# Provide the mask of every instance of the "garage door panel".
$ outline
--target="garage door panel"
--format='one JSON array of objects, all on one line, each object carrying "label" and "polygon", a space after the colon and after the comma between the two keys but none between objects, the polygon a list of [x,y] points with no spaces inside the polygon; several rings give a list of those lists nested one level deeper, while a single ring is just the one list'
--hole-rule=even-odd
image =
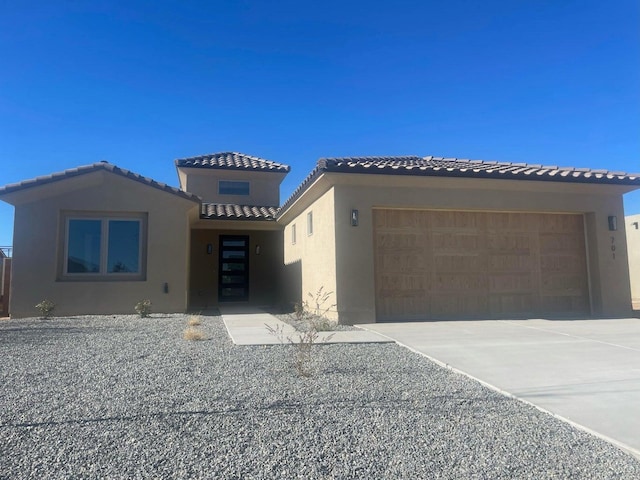
[{"label": "garage door panel", "polygon": [[457,293],[463,288],[466,294],[477,293],[481,294],[485,292],[486,288],[486,275],[480,273],[474,274],[465,273],[446,273],[434,275],[434,280],[432,283],[432,287],[433,293],[439,293],[450,292]]},{"label": "garage door panel", "polygon": [[486,269],[487,259],[475,253],[463,252],[457,255],[438,254],[434,254],[433,258],[433,262],[429,269],[430,271],[443,272],[473,272]]},{"label": "garage door panel", "polygon": [[479,295],[469,294],[462,296],[456,293],[449,294],[440,294],[431,296],[430,312],[433,317],[441,316],[445,317],[453,315],[464,315],[468,316],[485,315],[490,313],[489,306],[489,301],[486,295],[483,294]]},{"label": "garage door panel", "polygon": [[507,254],[489,254],[488,263],[488,267],[491,272],[531,272],[535,265],[537,259],[525,252],[518,254],[511,253]]},{"label": "garage door panel", "polygon": [[490,293],[530,293],[535,286],[535,280],[531,274],[527,273],[521,274],[493,274],[488,277],[488,287]]},{"label": "garage door panel", "polygon": [[533,295],[529,293],[523,293],[519,294],[512,294],[490,295],[490,312],[500,312],[503,314],[515,314],[532,313],[536,311],[537,302]]},{"label": "garage door panel", "polygon": [[374,211],[375,236],[376,306],[379,319],[399,319],[432,318],[451,316],[499,316],[510,315],[588,313],[589,302],[583,219],[582,215],[513,213],[380,210]]},{"label": "garage door panel", "polygon": [[530,252],[533,247],[532,242],[532,234],[528,233],[507,234],[503,233],[488,233],[486,237],[487,239],[487,249],[490,251],[522,253]]},{"label": "garage door panel", "polygon": [[394,254],[383,254],[378,257],[381,266],[384,272],[401,272],[424,271],[425,260],[424,255],[419,252],[417,253],[408,253],[404,254],[400,253]]}]

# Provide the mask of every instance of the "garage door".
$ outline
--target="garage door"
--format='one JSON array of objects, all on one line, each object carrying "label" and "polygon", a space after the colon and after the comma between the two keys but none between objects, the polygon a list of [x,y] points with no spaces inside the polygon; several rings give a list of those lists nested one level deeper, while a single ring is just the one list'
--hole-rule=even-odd
[{"label": "garage door", "polygon": [[583,216],[571,214],[510,213],[374,209],[374,235],[377,320],[410,320],[464,317],[469,318],[545,315],[580,315],[590,312]]}]

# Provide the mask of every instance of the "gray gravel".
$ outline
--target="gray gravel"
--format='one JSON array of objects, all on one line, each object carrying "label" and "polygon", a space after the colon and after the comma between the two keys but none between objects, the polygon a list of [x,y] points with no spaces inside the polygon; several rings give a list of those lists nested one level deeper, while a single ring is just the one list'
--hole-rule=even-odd
[{"label": "gray gravel", "polygon": [[315,346],[316,375],[301,379],[290,366],[295,346],[241,347],[232,345],[219,317],[203,317],[202,330],[209,339],[197,342],[182,339],[187,317],[174,315],[140,319],[133,316],[13,320],[0,322],[0,478],[239,478],[246,479],[305,478],[543,479],[547,478],[640,479],[640,462],[605,442],[573,428],[525,404],[500,395],[467,378],[440,367],[394,344]]}]

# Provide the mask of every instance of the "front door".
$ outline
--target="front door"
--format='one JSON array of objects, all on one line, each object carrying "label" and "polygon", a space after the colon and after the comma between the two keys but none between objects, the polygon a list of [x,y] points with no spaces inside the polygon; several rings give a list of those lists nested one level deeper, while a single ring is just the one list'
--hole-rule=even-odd
[{"label": "front door", "polygon": [[220,235],[218,290],[220,302],[243,301],[247,301],[249,297],[249,236],[236,236]]}]

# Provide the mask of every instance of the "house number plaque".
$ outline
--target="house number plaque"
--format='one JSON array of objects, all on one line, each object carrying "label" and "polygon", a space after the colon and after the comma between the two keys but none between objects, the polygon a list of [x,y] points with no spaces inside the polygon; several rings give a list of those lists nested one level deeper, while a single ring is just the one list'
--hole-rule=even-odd
[{"label": "house number plaque", "polygon": [[610,248],[612,253],[612,258],[614,259],[616,258],[615,251],[616,251],[615,238],[614,236],[611,236],[611,244]]}]

